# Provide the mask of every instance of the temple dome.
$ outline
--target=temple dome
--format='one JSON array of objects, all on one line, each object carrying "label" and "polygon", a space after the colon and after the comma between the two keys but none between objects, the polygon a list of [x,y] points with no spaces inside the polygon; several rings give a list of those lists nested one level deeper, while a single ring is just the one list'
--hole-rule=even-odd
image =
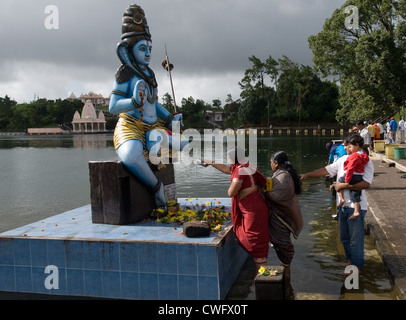
[{"label": "temple dome", "polygon": [[83,107],[81,116],[78,111],[75,112],[73,117],[72,124],[74,132],[106,132],[106,122],[104,114],[101,110],[97,116],[95,108],[91,100],[87,100]]},{"label": "temple dome", "polygon": [[98,117],[99,120],[105,120],[105,117],[103,111],[100,111]]},{"label": "temple dome", "polygon": [[76,111],[74,115],[73,120],[80,120],[80,115],[78,111]]},{"label": "temple dome", "polygon": [[92,119],[96,120],[97,118],[96,112],[94,107],[91,101],[89,100],[87,100],[82,110],[82,113],[81,118],[90,120]]},{"label": "temple dome", "polygon": [[77,99],[77,98],[73,92],[72,91],[68,98],[68,100],[73,100]]}]

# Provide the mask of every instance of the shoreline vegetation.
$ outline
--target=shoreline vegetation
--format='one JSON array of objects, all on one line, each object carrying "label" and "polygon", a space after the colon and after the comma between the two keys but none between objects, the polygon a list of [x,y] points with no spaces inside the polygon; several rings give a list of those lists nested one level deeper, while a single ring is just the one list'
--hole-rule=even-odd
[{"label": "shoreline vegetation", "polygon": [[[249,133],[249,130],[256,130],[256,135],[274,135],[272,136],[289,135],[330,136],[336,137],[342,136],[347,132],[351,130],[351,126],[329,125],[305,125],[300,127],[294,126],[280,125],[282,126],[272,126],[272,128],[266,127],[251,127],[227,128],[223,130],[219,129],[201,128],[196,129],[203,134],[207,130],[220,133],[220,134],[234,131],[235,134]],[[37,133],[28,133],[27,131],[21,132],[0,132],[0,136],[37,136],[60,135],[70,135],[93,134],[113,134],[114,130],[110,130],[103,132],[76,132],[70,131],[46,132],[41,132],[39,129]],[[185,130],[189,128],[182,128],[181,133]]]},{"label": "shoreline vegetation", "polygon": [[[262,128],[277,124],[302,127],[308,122],[320,122],[337,123],[335,116],[338,107],[339,88],[336,84],[327,80],[323,80],[308,66],[300,65],[285,56],[275,61],[270,55],[264,62],[254,56],[247,58],[253,66],[246,70],[239,84],[241,90],[240,96],[236,99],[227,93],[223,104],[220,98],[208,103],[190,96],[182,99],[177,111],[183,114],[184,129],[189,128],[225,129],[230,128]],[[61,99],[51,100],[44,98],[35,99],[28,103],[19,103],[6,95],[4,98],[0,97],[0,131],[14,131],[23,132],[30,128],[60,127],[64,130],[69,130],[75,111],[81,112],[84,104],[78,99]],[[117,117],[109,113],[109,106],[97,106],[96,111],[103,111],[106,121],[106,130],[114,130],[117,121]],[[160,102],[169,112],[174,112],[174,105],[173,98],[168,92],[160,96]]]}]

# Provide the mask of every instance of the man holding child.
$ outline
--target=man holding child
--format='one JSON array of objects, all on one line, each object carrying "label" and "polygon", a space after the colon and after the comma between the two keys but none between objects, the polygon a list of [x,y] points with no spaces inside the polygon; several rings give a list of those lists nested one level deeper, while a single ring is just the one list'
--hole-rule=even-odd
[{"label": "man holding child", "polygon": [[[360,269],[364,264],[364,220],[368,205],[365,189],[369,188],[373,180],[374,170],[374,165],[370,159],[365,165],[362,179],[360,182],[353,184],[345,182],[335,182],[335,187],[338,192],[343,191],[343,202],[339,208],[339,224],[340,238],[343,245],[346,257],[349,259],[349,264],[354,265]],[[349,142],[352,135],[359,135],[356,133],[349,133],[344,138],[344,145],[348,155],[340,158],[335,162],[327,166],[308,173],[300,175],[302,180],[308,178],[320,177],[328,175],[331,177],[338,176],[337,180],[345,174],[344,163],[348,158],[351,151],[349,147]],[[361,194],[359,206],[360,207],[359,214],[355,219],[353,217],[355,205],[351,200],[350,195],[350,190],[360,190]],[[338,205],[341,197],[337,197]]]}]

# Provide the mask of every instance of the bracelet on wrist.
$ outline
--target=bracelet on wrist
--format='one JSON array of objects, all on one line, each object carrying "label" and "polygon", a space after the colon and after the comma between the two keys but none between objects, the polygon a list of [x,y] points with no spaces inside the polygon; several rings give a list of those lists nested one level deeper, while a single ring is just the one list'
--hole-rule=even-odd
[{"label": "bracelet on wrist", "polygon": [[168,127],[175,115],[175,114],[176,113],[172,114],[169,116],[168,117],[165,121],[165,127]]},{"label": "bracelet on wrist", "polygon": [[141,105],[136,102],[133,96],[131,99],[131,101],[132,103],[135,108],[142,108],[143,104]]}]

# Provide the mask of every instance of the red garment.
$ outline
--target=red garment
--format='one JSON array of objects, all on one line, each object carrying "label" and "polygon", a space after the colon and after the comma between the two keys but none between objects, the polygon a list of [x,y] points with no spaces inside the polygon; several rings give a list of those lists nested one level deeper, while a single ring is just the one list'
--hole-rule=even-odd
[{"label": "red garment", "polygon": [[[269,245],[268,214],[269,210],[266,202],[257,189],[240,200],[238,194],[232,198],[231,216],[233,224],[233,230],[241,246],[251,255],[256,259],[266,259],[268,253]],[[262,189],[266,183],[266,179],[258,169],[248,164],[244,165],[237,164],[231,166],[231,181],[243,184],[240,190],[248,188],[252,186],[260,186]]]},{"label": "red garment", "polygon": [[348,183],[350,182],[354,173],[363,173],[365,165],[368,163],[369,159],[368,155],[364,152],[360,153],[358,152],[354,152],[345,160],[344,165],[344,169],[346,172],[345,178],[345,182]]}]

